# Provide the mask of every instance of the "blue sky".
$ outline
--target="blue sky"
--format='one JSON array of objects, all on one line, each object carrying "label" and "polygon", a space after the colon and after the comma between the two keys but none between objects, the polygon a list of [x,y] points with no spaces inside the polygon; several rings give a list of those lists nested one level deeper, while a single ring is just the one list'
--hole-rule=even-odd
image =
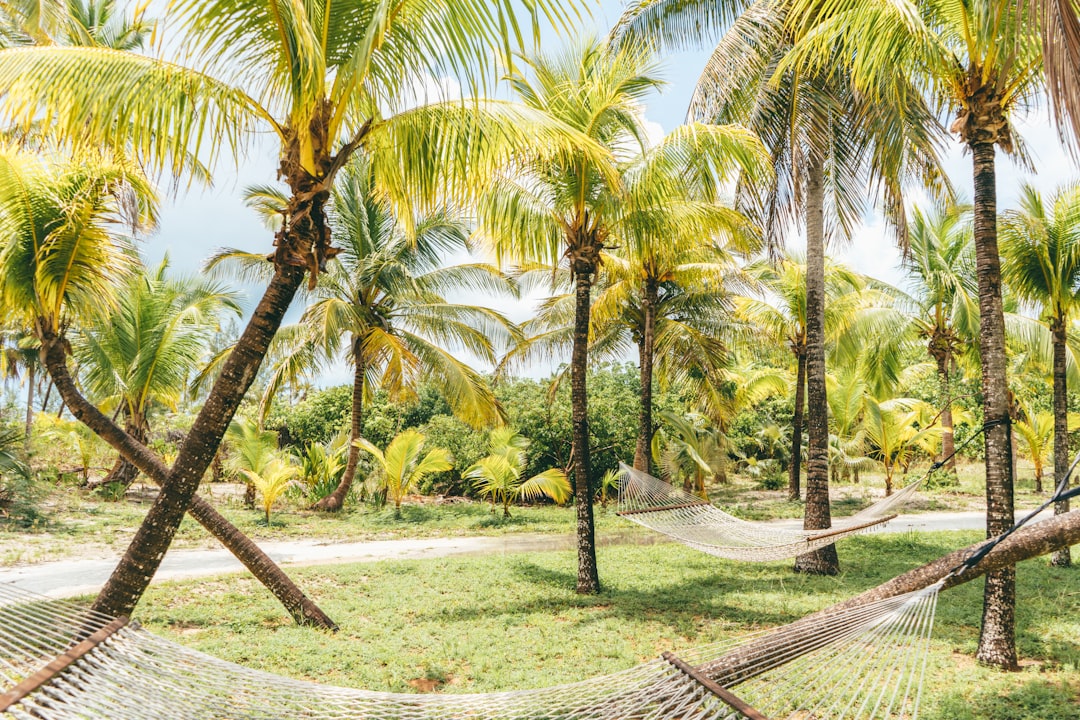
[{"label": "blue sky", "polygon": [[[247,157],[236,168],[229,160],[218,163],[213,187],[183,190],[170,199],[163,210],[159,230],[144,243],[145,256],[153,263],[168,251],[176,270],[193,273],[215,248],[229,246],[269,253],[272,235],[260,223],[254,213],[243,206],[241,199],[245,185],[274,181],[277,145],[274,136],[255,141]],[[1046,192],[1077,176],[1076,167],[1059,144],[1044,106],[1019,122],[1020,129],[1027,142],[1035,174],[1021,173],[1008,158],[998,154],[998,206],[1003,209],[1014,203],[1020,182],[1027,180]],[[668,84],[663,93],[646,102],[645,117],[657,125],[656,131],[670,131],[683,121],[695,82],[708,55],[707,49],[668,56],[662,73]],[[849,241],[829,251],[859,271],[893,283],[902,283],[898,254],[879,216],[870,215]],[[945,162],[956,187],[970,196],[971,162],[954,143]],[[582,28],[582,34],[602,35],[621,12],[621,3],[616,0],[604,0],[593,21]],[[531,305],[527,302],[509,310],[519,320],[531,313]],[[557,48],[562,41],[550,33],[544,40],[545,47]],[[340,381],[336,371],[323,378],[322,384]],[[919,202],[919,193],[912,193],[912,201]],[[800,241],[794,237],[790,246],[797,247]],[[482,302],[470,297],[468,302]]]}]

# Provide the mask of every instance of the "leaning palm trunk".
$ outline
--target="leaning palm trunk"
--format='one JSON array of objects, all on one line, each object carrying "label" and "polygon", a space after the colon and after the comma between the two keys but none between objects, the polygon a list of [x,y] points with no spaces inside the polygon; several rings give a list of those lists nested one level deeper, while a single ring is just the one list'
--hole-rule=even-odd
[{"label": "leaning palm trunk", "polygon": [[347,463],[341,479],[334,491],[314,504],[311,509],[331,512],[335,512],[341,509],[353,483],[360,456],[360,449],[357,442],[363,435],[363,395],[366,367],[360,354],[360,342],[354,340],[354,379],[352,391],[352,399],[350,434]]},{"label": "leaning palm trunk", "polygon": [[801,494],[802,433],[804,418],[806,375],[806,357],[805,346],[797,346],[797,369],[794,412],[792,418],[792,441],[791,462],[789,470],[789,478],[788,499],[792,501],[800,500]]},{"label": "leaning palm trunk", "polygon": [[[317,607],[261,549],[199,496],[195,494],[188,512],[216,538],[261,582],[277,597],[297,623],[334,629],[337,625]],[[155,482],[162,485],[168,478],[169,470],[154,454],[112,422],[80,393],[68,371],[64,342],[61,338],[47,337],[42,340],[42,360],[66,406],[70,408],[74,417],[85,424]]]},{"label": "leaning palm trunk", "polygon": [[588,349],[591,303],[591,286],[595,263],[581,262],[582,267],[575,267],[576,289],[575,320],[571,367],[572,439],[575,501],[577,508],[578,573],[576,591],[580,594],[594,594],[599,592],[600,588],[596,559],[594,522],[590,481],[590,456],[586,375],[588,367]]},{"label": "leaning palm trunk", "polygon": [[[1053,442],[1054,452],[1054,469],[1055,487],[1068,472],[1069,460],[1067,408],[1066,343],[1067,325],[1063,317],[1057,316],[1052,323],[1053,338],[1054,438]],[[1071,551],[1066,547],[1052,554],[1051,565],[1063,567],[1071,566]],[[1055,514],[1060,515],[1069,512],[1069,500],[1055,502]]]},{"label": "leaning palm trunk", "polygon": [[655,311],[657,300],[656,282],[651,279],[645,281],[643,291],[643,331],[639,349],[640,367],[640,403],[639,430],[635,454],[634,469],[650,473],[650,450],[653,431],[652,411],[653,395],[653,373],[655,334]]},{"label": "leaning palm trunk", "polygon": [[[831,527],[828,478],[829,467],[828,422],[824,336],[824,168],[821,160],[812,156],[808,164],[806,184],[806,283],[807,427],[808,442],[804,530],[823,530]],[[840,571],[835,545],[828,546],[796,558],[795,571],[819,575],[835,575]]]},{"label": "leaning palm trunk", "polygon": [[[982,389],[984,397],[984,421],[990,425],[984,434],[987,506],[987,534],[989,538],[1004,532],[1014,521],[1011,433],[1006,369],[1005,338],[996,219],[995,143],[986,141],[974,133],[968,143],[973,157],[974,183],[974,228],[980,311],[980,350],[982,365]],[[1007,567],[988,574],[985,587],[982,627],[977,658],[983,662],[1005,668],[1017,667],[1015,640],[1015,568]],[[989,116],[989,109],[975,116]]]}]

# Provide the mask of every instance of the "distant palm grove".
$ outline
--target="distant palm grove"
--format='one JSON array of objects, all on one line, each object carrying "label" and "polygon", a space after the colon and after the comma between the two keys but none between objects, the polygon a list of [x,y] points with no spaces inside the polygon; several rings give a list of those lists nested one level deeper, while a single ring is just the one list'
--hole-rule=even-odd
[{"label": "distant palm grove", "polygon": [[[158,486],[122,559],[93,605],[99,612],[130,615],[188,514],[228,548],[301,623],[333,629],[335,621],[213,504],[214,483],[233,483],[268,529],[287,514],[384,513],[404,523],[411,505],[476,501],[490,505],[493,523],[512,523],[521,505],[572,506],[577,556],[575,592],[600,593],[595,509],[618,501],[620,462],[707,499],[718,491],[777,498],[812,532],[830,529],[838,496],[856,504],[888,495],[923,475],[931,491],[976,482],[989,538],[1013,526],[1017,491],[1048,498],[1066,476],[1080,427],[1080,180],[1040,176],[1038,186],[1002,180],[999,162],[1032,168],[1019,121],[1042,106],[1065,145],[1076,151],[1080,26],[1071,3],[992,0],[760,0],[728,3],[645,0],[619,7],[615,27],[597,28],[580,1],[183,0],[128,8],[112,0],[15,2],[0,6],[0,380],[4,393],[0,449],[0,525],[30,528],[49,521],[49,493],[68,491],[120,502],[142,484]],[[246,205],[266,226],[261,238],[221,236],[201,267],[184,267],[154,238],[168,194],[203,187],[248,156],[257,137],[277,149],[277,174],[245,190]],[[993,667],[1018,668],[1015,568],[987,573],[977,659]],[[663,100],[666,54],[708,49],[684,123],[662,135],[645,119],[646,106]],[[871,215],[885,228],[873,253],[903,260],[864,273],[842,259]],[[832,577],[844,568],[834,544],[797,557],[795,571]],[[1053,566],[1071,566],[1068,546],[1053,548]],[[964,173],[946,170],[962,148]]]}]

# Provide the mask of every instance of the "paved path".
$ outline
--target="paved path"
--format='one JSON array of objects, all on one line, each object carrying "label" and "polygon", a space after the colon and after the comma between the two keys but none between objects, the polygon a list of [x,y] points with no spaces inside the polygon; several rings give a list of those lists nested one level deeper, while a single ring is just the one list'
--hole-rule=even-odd
[{"label": "paved path", "polygon": [[[516,534],[514,535],[408,539],[347,543],[313,540],[267,542],[259,544],[275,562],[288,566],[379,561],[393,559],[417,559],[472,555],[486,555],[572,549],[576,546],[572,535]],[[22,588],[55,597],[64,597],[95,592],[103,585],[117,562],[117,558],[65,560],[0,569],[0,582],[16,582]],[[214,575],[243,570],[242,565],[225,549],[181,550],[168,553],[155,577],[158,581]],[[902,515],[888,524],[881,532],[894,532],[980,529],[985,528],[985,516],[977,511]],[[651,544],[664,538],[658,534],[627,533],[607,533],[597,538],[599,545],[634,544]],[[777,526],[798,527],[802,521],[777,521]]]}]

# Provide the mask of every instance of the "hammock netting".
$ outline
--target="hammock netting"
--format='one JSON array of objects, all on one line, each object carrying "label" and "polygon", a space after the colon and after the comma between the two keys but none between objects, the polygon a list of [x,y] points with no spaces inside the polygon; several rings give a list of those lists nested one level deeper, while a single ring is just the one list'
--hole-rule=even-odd
[{"label": "hammock netting", "polygon": [[896,516],[894,511],[908,502],[921,483],[915,482],[853,515],[836,521],[829,530],[810,531],[782,528],[771,524],[742,520],[727,513],[701,498],[648,474],[620,463],[618,515],[665,535],[689,547],[726,559],[760,562],[791,558],[832,544],[841,538],[879,528]]},{"label": "hammock netting", "polygon": [[[11,717],[32,720],[107,718],[111,720],[220,719],[357,719],[552,720],[713,719],[766,718],[770,720],[910,720],[917,717],[921,685],[939,586],[826,615],[812,616],[777,629],[647,662],[622,672],[542,689],[482,694],[400,694],[334,687],[278,676],[226,662],[155,636],[138,626],[95,614],[77,604],[43,598],[9,585],[0,586],[0,715],[6,705]],[[739,711],[721,697],[730,692],[750,707]],[[56,671],[58,656],[71,664]]]}]

